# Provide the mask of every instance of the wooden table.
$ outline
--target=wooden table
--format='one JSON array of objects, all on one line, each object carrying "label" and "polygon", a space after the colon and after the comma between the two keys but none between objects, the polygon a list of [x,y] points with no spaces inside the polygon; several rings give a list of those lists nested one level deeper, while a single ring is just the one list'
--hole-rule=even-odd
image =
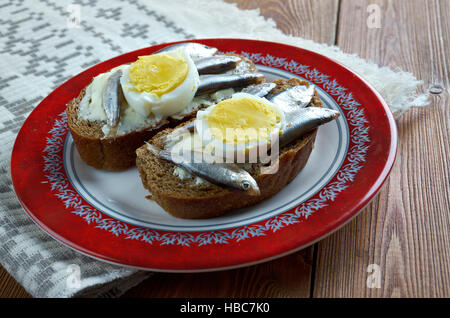
[{"label": "wooden table", "polygon": [[[287,33],[316,41],[339,46],[343,51],[356,54],[380,64],[409,71],[425,82],[419,90],[435,92],[431,97],[432,103],[429,107],[412,109],[398,120],[399,138],[398,157],[389,179],[377,196],[352,222],[318,243],[301,251],[267,263],[239,269],[212,273],[190,274],[156,274],[126,293],[123,297],[450,297],[450,256],[449,131],[450,127],[449,86],[450,0],[240,0],[235,1],[242,10],[259,8],[265,17],[272,18],[280,29]],[[29,297],[25,290],[4,270],[0,268],[0,297]],[[376,22],[371,15],[380,8],[380,28],[376,28]],[[370,279],[377,268],[381,274],[379,284]]]}]

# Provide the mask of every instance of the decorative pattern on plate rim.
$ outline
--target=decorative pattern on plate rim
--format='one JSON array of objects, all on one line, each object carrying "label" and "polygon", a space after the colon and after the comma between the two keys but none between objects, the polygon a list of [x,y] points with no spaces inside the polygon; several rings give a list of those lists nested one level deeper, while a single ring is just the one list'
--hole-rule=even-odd
[{"label": "decorative pattern on plate rim", "polygon": [[258,223],[237,227],[233,229],[209,231],[195,233],[181,232],[166,232],[130,225],[107,216],[83,201],[81,197],[72,187],[64,171],[63,152],[65,138],[68,133],[67,118],[65,112],[60,114],[49,133],[43,153],[45,175],[55,196],[61,200],[67,210],[79,216],[89,224],[95,224],[97,228],[108,231],[117,236],[121,236],[125,239],[137,240],[153,244],[190,246],[194,244],[201,246],[212,244],[227,244],[234,240],[239,241],[277,231],[292,224],[300,222],[332,201],[353,182],[355,176],[362,166],[369,148],[369,126],[363,110],[350,92],[335,80],[308,65],[299,64],[293,60],[288,60],[267,54],[241,52],[240,54],[250,58],[254,63],[285,70],[302,77],[321,87],[336,100],[345,114],[350,130],[350,147],[343,164],[333,179],[314,196],[300,204],[295,208]]}]

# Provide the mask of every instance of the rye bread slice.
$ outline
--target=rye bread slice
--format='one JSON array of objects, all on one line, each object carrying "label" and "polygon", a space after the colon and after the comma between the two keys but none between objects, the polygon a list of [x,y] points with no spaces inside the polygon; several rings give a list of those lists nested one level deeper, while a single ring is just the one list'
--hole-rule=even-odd
[{"label": "rye bread slice", "polygon": [[[191,219],[212,218],[223,214],[228,211],[254,205],[276,194],[295,178],[307,162],[314,145],[317,128],[300,139],[280,149],[278,171],[273,174],[259,174],[259,164],[253,164],[251,168],[247,170],[257,182],[261,192],[261,196],[251,196],[242,192],[230,190],[210,183],[195,184],[194,179],[182,180],[174,174],[175,165],[159,158],[152,153],[145,145],[137,149],[137,165],[143,185],[151,194],[151,199],[155,201],[166,211],[175,217]],[[274,81],[277,85],[271,92],[276,93],[297,85],[309,85],[306,81],[295,79]],[[160,148],[164,148],[165,136],[174,130],[170,127],[156,134],[148,143]],[[321,108],[322,104],[316,92],[310,105]]]},{"label": "rye bread slice", "polygon": [[[78,97],[69,102],[66,108],[66,112],[68,119],[68,126],[74,141],[76,147],[83,161],[94,168],[115,171],[125,170],[136,165],[136,150],[156,134],[166,128],[170,127],[174,127],[194,117],[198,111],[204,107],[199,107],[177,119],[170,117],[156,125],[149,126],[123,135],[108,137],[104,137],[102,128],[107,122],[90,121],[79,119],[78,116],[79,105],[85,94],[85,88],[80,93]],[[246,63],[246,71],[256,73],[257,69],[252,61],[243,56],[232,54],[227,54],[238,56]]]}]

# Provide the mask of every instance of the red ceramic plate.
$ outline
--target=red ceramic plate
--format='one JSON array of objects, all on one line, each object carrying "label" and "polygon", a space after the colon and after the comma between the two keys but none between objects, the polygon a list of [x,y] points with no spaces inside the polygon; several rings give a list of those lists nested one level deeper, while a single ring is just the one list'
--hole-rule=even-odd
[{"label": "red ceramic plate", "polygon": [[238,39],[209,39],[194,41],[219,48],[220,52],[233,52],[244,55],[253,60],[268,79],[298,77],[306,80],[315,85],[326,107],[337,109],[341,114],[340,118],[319,128],[315,147],[307,164],[294,181],[272,198],[251,208],[237,210],[218,218],[206,220],[181,220],[170,216],[153,202],[145,199],[146,194],[135,168],[116,173],[96,170],[85,165],[80,159],[66,124],[65,107],[94,76],[116,66],[136,60],[138,56],[150,54],[169,44],[142,49],[119,56],[99,64],[74,77],[56,89],[37,106],[25,122],[17,137],[12,154],[11,169],[13,184],[19,200],[30,217],[51,236],[79,252],[110,263],[157,271],[207,271],[238,267],[265,261],[299,250],[323,238],[349,221],[373,198],[387,178],[395,159],[397,146],[397,134],[394,119],[388,107],[381,97],[366,81],[346,67],[322,55],[291,46],[269,42]]}]

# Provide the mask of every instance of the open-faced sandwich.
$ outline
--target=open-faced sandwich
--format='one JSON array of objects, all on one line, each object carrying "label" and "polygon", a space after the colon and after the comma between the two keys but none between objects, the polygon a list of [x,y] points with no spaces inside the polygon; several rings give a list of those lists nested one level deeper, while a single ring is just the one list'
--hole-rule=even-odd
[{"label": "open-faced sandwich", "polygon": [[198,110],[217,103],[229,97],[234,93],[252,84],[261,83],[264,79],[263,75],[257,72],[255,65],[245,57],[229,54],[218,54],[218,49],[195,43],[183,43],[167,47],[151,55],[141,56],[133,63],[119,66],[97,76],[80,92],[79,96],[67,105],[68,125],[75,144],[82,159],[89,165],[99,169],[114,170],[122,170],[134,166],[136,162],[136,150],[157,133],[166,128],[175,126],[195,116]]},{"label": "open-faced sandwich", "polygon": [[280,79],[273,82],[252,85],[240,92],[197,112],[194,118],[174,128],[165,129],[157,134],[137,150],[137,165],[144,187],[149,190],[151,199],[155,201],[166,211],[176,217],[193,219],[216,217],[228,211],[256,204],[274,195],[291,182],[305,165],[313,148],[317,132],[317,127],[339,117],[339,112],[324,108],[314,86],[297,79],[284,80]]},{"label": "open-faced sandwich", "polygon": [[218,49],[195,43],[183,43],[167,47],[151,55],[141,56],[133,63],[121,65],[95,77],[67,107],[68,125],[80,156],[87,164],[99,169],[122,170],[137,165],[143,185],[150,193],[150,197],[169,213],[180,218],[208,218],[218,216],[230,210],[253,205],[274,195],[294,179],[307,162],[314,145],[318,127],[338,117],[338,112],[324,108],[314,86],[298,79],[278,80],[268,83],[250,60],[242,56],[231,54],[218,54]]}]

